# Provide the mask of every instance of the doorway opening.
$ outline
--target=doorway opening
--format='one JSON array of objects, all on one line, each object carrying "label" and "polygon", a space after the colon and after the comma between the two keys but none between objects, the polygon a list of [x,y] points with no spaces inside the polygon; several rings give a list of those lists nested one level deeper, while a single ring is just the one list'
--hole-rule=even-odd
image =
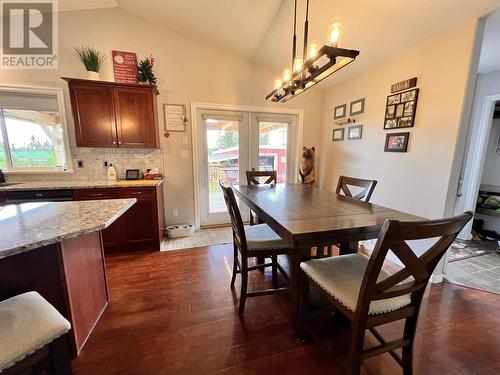
[{"label": "doorway opening", "polygon": [[486,97],[483,109],[482,121],[479,122],[475,137],[471,137],[464,179],[463,196],[459,198],[465,209],[474,211],[474,218],[460,235],[459,239],[454,243],[449,251],[445,280],[452,283],[500,294],[500,129],[500,95]]}]

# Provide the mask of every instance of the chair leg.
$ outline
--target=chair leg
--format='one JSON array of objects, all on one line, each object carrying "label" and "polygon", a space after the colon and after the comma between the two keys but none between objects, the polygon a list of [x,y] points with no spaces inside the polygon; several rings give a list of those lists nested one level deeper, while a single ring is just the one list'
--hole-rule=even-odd
[{"label": "chair leg", "polygon": [[278,275],[277,260],[277,255],[273,255],[271,256],[272,262],[272,277],[273,285],[276,287],[278,279]]},{"label": "chair leg", "polygon": [[413,375],[413,347],[417,321],[417,316],[412,316],[414,317],[407,318],[405,323],[404,334],[404,339],[409,341],[409,344],[402,348],[402,359],[403,375]]},{"label": "chair leg", "polygon": [[234,287],[237,271],[237,264],[238,250],[236,244],[233,244],[233,265],[232,276],[230,286],[232,290]]},{"label": "chair leg", "polygon": [[349,374],[355,375],[359,375],[361,371],[362,362],[361,353],[362,355],[365,333],[365,326],[355,322],[353,322],[352,327],[352,340],[350,353],[351,359],[351,367],[349,370]]},{"label": "chair leg", "polygon": [[246,299],[247,295],[248,277],[248,260],[246,257],[242,256],[241,265],[241,270],[240,270],[242,278],[241,279],[241,288],[239,305],[238,314],[241,315],[244,313]]}]

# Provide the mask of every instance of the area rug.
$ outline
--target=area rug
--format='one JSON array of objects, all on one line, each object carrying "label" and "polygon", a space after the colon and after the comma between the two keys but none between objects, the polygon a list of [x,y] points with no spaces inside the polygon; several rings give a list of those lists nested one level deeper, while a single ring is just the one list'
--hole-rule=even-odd
[{"label": "area rug", "polygon": [[451,245],[450,250],[449,262],[452,262],[466,259],[480,256],[490,254],[490,251],[483,248],[478,248],[472,245],[459,242],[455,242]]},{"label": "area rug", "polygon": [[232,231],[231,227],[224,227],[220,228],[213,228],[196,230],[192,236],[172,239],[167,238],[161,245],[161,251],[168,251],[192,248],[231,243],[232,241]]}]

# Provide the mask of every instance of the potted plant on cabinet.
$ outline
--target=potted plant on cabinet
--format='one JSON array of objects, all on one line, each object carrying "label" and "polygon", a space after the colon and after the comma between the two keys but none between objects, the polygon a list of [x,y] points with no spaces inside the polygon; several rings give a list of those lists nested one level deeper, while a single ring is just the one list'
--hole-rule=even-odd
[{"label": "potted plant on cabinet", "polygon": [[137,79],[140,83],[147,84],[156,85],[157,80],[153,72],[153,67],[155,60],[153,56],[151,54],[151,56],[145,59],[140,61],[138,65],[138,70]]},{"label": "potted plant on cabinet", "polygon": [[87,78],[93,80],[100,80],[100,70],[104,61],[105,57],[104,53],[101,52],[96,49],[86,46],[81,46],[74,49],[76,55],[85,67],[87,71]]}]

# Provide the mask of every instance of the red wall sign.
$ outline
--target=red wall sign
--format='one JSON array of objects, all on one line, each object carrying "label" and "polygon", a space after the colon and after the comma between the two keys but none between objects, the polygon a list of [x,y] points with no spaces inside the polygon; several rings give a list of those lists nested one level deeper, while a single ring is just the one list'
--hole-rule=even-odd
[{"label": "red wall sign", "polygon": [[136,53],[131,52],[119,51],[112,51],[114,74],[115,82],[122,83],[137,83],[137,58]]}]

